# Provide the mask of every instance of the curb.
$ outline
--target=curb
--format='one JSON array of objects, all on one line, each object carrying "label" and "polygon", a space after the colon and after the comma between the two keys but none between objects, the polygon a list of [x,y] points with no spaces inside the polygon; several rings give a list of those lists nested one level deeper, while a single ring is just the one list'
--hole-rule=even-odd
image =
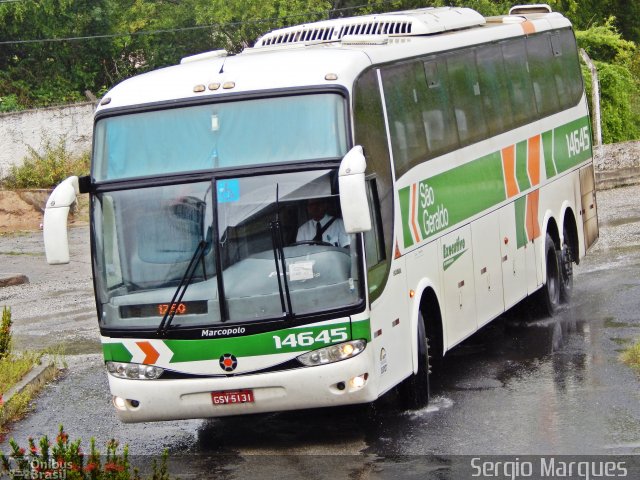
[{"label": "curb", "polygon": [[3,404],[7,404],[14,396],[22,392],[29,386],[41,386],[47,381],[47,377],[54,373],[57,369],[54,359],[46,355],[41,358],[40,363],[29,371],[16,385],[0,396]]},{"label": "curb", "polygon": [[29,283],[29,280],[27,276],[22,274],[13,274],[9,273],[7,274],[0,274],[0,288],[10,286],[20,285],[22,284]]},{"label": "curb", "polygon": [[627,186],[636,185],[640,183],[640,167],[629,167],[613,170],[603,170],[595,172],[596,182],[596,190],[603,190]]}]

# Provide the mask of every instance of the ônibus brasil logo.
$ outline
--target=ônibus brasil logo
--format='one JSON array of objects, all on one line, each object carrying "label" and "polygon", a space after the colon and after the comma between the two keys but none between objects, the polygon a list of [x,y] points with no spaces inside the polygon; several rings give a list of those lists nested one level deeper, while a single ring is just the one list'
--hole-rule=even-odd
[{"label": "\u00f4nibus brasil logo", "polygon": [[233,355],[228,353],[221,356],[219,360],[219,363],[222,369],[227,372],[231,372],[236,369],[237,365],[237,358]]}]

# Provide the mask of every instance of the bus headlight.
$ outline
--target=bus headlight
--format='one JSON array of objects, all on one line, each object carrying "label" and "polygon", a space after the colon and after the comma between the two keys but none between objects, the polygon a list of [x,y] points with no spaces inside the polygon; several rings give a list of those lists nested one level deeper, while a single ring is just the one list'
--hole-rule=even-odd
[{"label": "bus headlight", "polygon": [[150,380],[157,379],[163,374],[164,370],[161,368],[156,366],[130,363],[107,361],[106,366],[108,373],[116,377],[121,378]]},{"label": "bus headlight", "polygon": [[359,339],[334,345],[309,352],[299,356],[297,360],[305,366],[313,366],[331,363],[347,359],[355,356],[361,353],[366,348],[366,340]]}]

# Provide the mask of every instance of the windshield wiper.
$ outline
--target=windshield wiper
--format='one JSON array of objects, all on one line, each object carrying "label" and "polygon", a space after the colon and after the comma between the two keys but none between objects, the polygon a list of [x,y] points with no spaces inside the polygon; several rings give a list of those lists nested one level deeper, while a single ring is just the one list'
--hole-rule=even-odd
[{"label": "windshield wiper", "polygon": [[182,300],[186,291],[192,280],[199,262],[203,257],[207,244],[208,243],[201,239],[198,245],[182,278],[164,315],[157,331],[157,336],[164,336],[168,331],[175,316],[177,310],[177,306]]},{"label": "windshield wiper", "polygon": [[[293,314],[285,261],[281,223],[279,217],[279,185],[276,183],[276,216],[275,220],[270,222],[270,227],[272,239],[272,246],[274,257],[282,310],[285,317],[289,318],[293,318]],[[281,276],[281,269],[282,271],[282,279]]]},{"label": "windshield wiper", "polygon": [[286,270],[286,264],[284,256],[281,225],[279,220],[270,222],[270,226],[272,238],[272,245],[276,269],[276,273],[280,295],[281,305],[284,316],[289,318],[293,317],[292,306]]}]

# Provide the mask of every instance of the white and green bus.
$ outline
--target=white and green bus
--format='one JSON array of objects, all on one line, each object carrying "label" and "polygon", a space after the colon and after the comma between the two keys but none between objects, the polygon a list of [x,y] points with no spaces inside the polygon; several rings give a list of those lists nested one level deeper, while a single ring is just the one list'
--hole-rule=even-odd
[{"label": "white and green bus", "polygon": [[[550,313],[572,294],[572,270],[598,236],[589,116],[574,35],[568,19],[543,5],[514,7],[509,15],[487,18],[467,8],[431,8],[318,22],[272,31],[236,56],[219,50],[186,58],[178,65],[128,79],[109,91],[96,110],[91,175],[67,179],[51,194],[45,214],[45,246],[49,263],[69,262],[65,216],[78,193],[90,193],[91,244],[98,319],[109,383],[118,417],[125,422],[212,417],[372,402],[396,387],[408,407],[421,407],[429,401],[429,364],[530,294]],[[320,203],[324,218],[313,237],[301,237],[300,230]]]}]

